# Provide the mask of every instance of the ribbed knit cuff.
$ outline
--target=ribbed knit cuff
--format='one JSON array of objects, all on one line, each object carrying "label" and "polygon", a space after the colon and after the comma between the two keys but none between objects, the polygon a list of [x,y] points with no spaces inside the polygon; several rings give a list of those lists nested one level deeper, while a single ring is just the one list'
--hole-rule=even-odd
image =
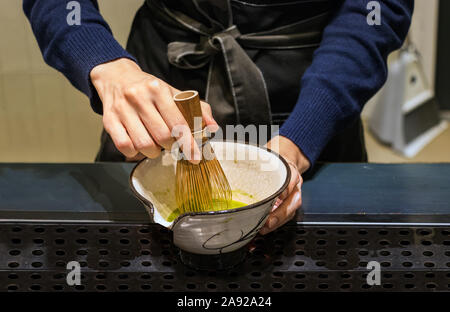
[{"label": "ribbed knit cuff", "polygon": [[92,108],[97,113],[102,114],[102,105],[95,88],[92,84],[90,78],[90,72],[97,65],[121,58],[128,58],[136,62],[136,59],[130,54],[118,43],[107,29],[100,25],[99,26],[79,27],[78,30],[70,32],[65,39],[67,48],[62,57],[70,61],[71,67],[80,83],[77,87],[90,98]]},{"label": "ribbed knit cuff", "polygon": [[312,88],[304,88],[301,91],[297,104],[289,117],[280,129],[279,134],[288,138],[294,142],[300,149],[310,162],[312,167],[316,161],[324,147],[337,131],[339,122],[344,118],[343,114],[338,105],[339,102],[331,97],[326,91]]}]

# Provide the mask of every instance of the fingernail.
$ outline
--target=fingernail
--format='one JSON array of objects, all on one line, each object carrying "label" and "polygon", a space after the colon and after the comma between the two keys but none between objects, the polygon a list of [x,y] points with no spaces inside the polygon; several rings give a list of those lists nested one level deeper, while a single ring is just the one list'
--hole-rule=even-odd
[{"label": "fingernail", "polygon": [[268,223],[268,226],[270,229],[275,227],[276,226],[278,222],[278,218],[277,217],[274,217],[270,218],[270,219]]},{"label": "fingernail", "polygon": [[282,202],[282,200],[278,198],[277,198],[275,202],[273,208],[275,209],[279,207]]}]

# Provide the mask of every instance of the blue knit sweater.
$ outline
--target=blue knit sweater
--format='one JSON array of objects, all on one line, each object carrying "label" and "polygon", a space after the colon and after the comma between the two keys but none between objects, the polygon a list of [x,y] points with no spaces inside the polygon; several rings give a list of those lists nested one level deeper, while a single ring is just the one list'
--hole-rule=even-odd
[{"label": "blue knit sweater", "polygon": [[[298,101],[292,113],[280,130],[280,134],[294,141],[313,164],[322,150],[331,138],[359,115],[363,106],[383,85],[387,76],[387,55],[400,47],[407,33],[410,24],[413,7],[413,0],[379,0],[381,7],[381,25],[368,25],[366,17],[369,12],[367,8],[368,0],[344,0],[329,24],[325,29],[320,47],[316,50],[312,63],[303,76]],[[90,81],[89,74],[92,68],[99,64],[123,57],[134,59],[129,53],[124,50],[114,38],[109,27],[100,14],[96,0],[78,0],[82,8],[81,25],[76,27],[69,26],[66,21],[68,1],[56,0],[23,0],[23,9],[30,22],[45,60],[50,65],[63,73],[74,86],[86,94],[92,101],[97,94]],[[98,107],[93,106],[95,111],[100,112]]]}]

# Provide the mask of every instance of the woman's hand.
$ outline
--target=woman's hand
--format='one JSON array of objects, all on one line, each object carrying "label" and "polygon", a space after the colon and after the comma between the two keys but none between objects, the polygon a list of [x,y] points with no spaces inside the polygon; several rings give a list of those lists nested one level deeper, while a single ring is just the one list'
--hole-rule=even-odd
[{"label": "woman's hand", "polygon": [[[142,71],[136,63],[126,58],[116,60],[93,67],[90,78],[98,93],[103,104],[103,124],[105,129],[110,135],[117,149],[130,160],[140,153],[150,158],[155,158],[161,153],[161,147],[170,150],[175,140],[179,143],[184,154],[195,162],[201,158],[201,152],[194,140],[186,121],[173,100],[173,95],[180,91],[165,82],[149,74]],[[206,103],[202,102],[203,117],[206,125],[216,127],[217,123],[213,119],[210,106]],[[179,126],[176,131],[172,132],[175,126]]]},{"label": "woman's hand", "polygon": [[302,182],[303,182],[301,175],[304,172],[310,167],[310,163],[297,146],[297,145],[287,138],[282,136],[276,136],[265,145],[285,158],[290,166],[291,174],[290,181],[285,191],[279,196],[265,225],[259,232],[264,235],[271,232],[293,218],[297,209],[301,206],[302,202],[301,191]]}]

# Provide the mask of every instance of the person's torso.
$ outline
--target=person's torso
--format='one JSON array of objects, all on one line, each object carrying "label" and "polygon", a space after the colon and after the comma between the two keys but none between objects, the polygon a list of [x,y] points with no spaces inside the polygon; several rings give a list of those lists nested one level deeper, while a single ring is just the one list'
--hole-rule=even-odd
[{"label": "person's torso", "polygon": [[[167,60],[167,46],[170,42],[179,41],[186,41],[195,42],[200,39],[194,34],[174,28],[170,30],[168,26],[152,20],[150,10],[144,5],[137,14],[127,47],[130,52],[135,55],[144,70],[166,81],[179,89],[194,89],[199,91],[201,97],[205,96],[208,67],[191,70],[180,69],[170,65]],[[291,112],[297,100],[300,90],[300,82],[303,74],[312,61],[313,53],[317,46],[298,49],[256,49],[243,47],[245,51],[261,71],[266,82],[274,123],[280,124]],[[278,1],[260,0],[230,0],[233,24],[239,29],[241,34],[256,33],[270,30],[297,22],[306,21],[327,12],[334,11],[339,1],[321,0],[305,0],[301,1],[285,0]],[[223,3],[225,0],[193,1],[163,0],[164,4],[171,9],[179,11],[207,26],[211,26],[210,18],[220,23],[227,23],[227,16],[214,4],[218,1]],[[318,31],[323,31],[323,25]]]}]

